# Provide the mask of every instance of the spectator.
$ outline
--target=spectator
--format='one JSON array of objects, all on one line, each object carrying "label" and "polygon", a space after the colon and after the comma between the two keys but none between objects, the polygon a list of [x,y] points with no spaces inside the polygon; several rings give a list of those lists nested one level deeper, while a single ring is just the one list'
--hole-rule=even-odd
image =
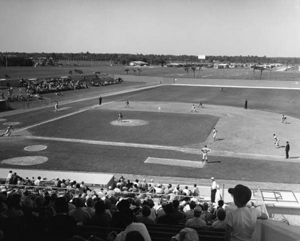
[{"label": "spectator", "polygon": [[126,236],[125,241],[145,241],[144,237],[142,235],[139,231],[131,231],[127,233]]},{"label": "spectator", "polygon": [[94,203],[94,199],[92,197],[88,197],[88,199],[86,201],[86,207],[83,207],[83,209],[89,213],[91,217],[93,217],[95,213]]},{"label": "spectator", "polygon": [[58,240],[62,239],[71,238],[73,235],[75,231],[76,225],[76,221],[71,217],[67,215],[68,210],[68,206],[67,199],[63,197],[59,197],[56,201],[55,204],[55,208],[56,214],[50,218],[47,228],[46,233],[47,236],[53,238],[53,240]]},{"label": "spectator", "polygon": [[190,203],[188,204],[190,208],[190,210],[187,210],[185,213],[186,219],[189,219],[194,217],[194,208],[196,207],[196,203],[194,201],[190,201]]},{"label": "spectator", "polygon": [[185,214],[180,210],[179,209],[179,201],[177,200],[173,200],[172,205],[173,203],[174,212],[172,214],[173,218],[179,222],[179,223],[182,222],[185,218]]},{"label": "spectator", "polygon": [[142,216],[136,216],[137,223],[138,222],[140,222],[145,224],[146,225],[151,224],[155,224],[155,221],[151,218],[149,217],[151,213],[151,210],[149,206],[145,205],[142,208],[142,212],[141,210]]},{"label": "spectator", "polygon": [[197,184],[194,184],[194,186],[192,190],[192,195],[196,197],[200,196],[200,191],[198,187],[197,188]]},{"label": "spectator", "polygon": [[206,222],[201,218],[200,217],[202,213],[202,210],[200,206],[196,206],[196,208],[194,210],[194,217],[187,220],[185,226],[188,227],[193,228],[197,228],[206,227]]},{"label": "spectator", "polygon": [[264,213],[262,213],[259,209],[255,208],[250,208],[245,205],[250,201],[252,193],[250,189],[246,186],[239,184],[233,188],[229,188],[228,191],[233,197],[235,205],[237,206],[237,209],[232,211],[227,214],[225,219],[226,225],[225,241],[234,240],[251,240],[256,224],[257,219],[268,219],[268,216]]},{"label": "spectator", "polygon": [[141,209],[142,211],[141,205],[141,201],[138,197],[137,199],[133,200],[131,207],[130,207],[133,211],[135,216],[140,215],[141,215]]},{"label": "spectator", "polygon": [[177,225],[178,223],[178,221],[174,219],[172,215],[174,212],[173,204],[171,203],[167,203],[169,204],[163,205],[163,209],[165,213],[166,214],[160,217],[158,217],[157,222],[158,223],[162,224],[166,224]]},{"label": "spectator", "polygon": [[151,215],[150,213],[149,218],[153,219],[155,221],[157,217],[156,214],[156,212],[154,208],[155,205],[153,200],[152,199],[148,199],[147,201],[150,209],[151,209]]},{"label": "spectator", "polygon": [[197,231],[193,229],[189,228],[185,228],[181,230],[177,235],[172,237],[171,241],[199,241],[199,237]]},{"label": "spectator", "polygon": [[92,221],[91,219],[92,224],[101,226],[105,226],[109,227],[111,225],[112,219],[112,218],[109,211],[105,208],[105,204],[103,200],[99,199],[95,204],[95,212],[93,216],[92,217]]},{"label": "spectator", "polygon": [[203,213],[201,214],[201,218],[209,225],[213,224],[212,223],[212,212],[211,214],[208,210],[209,205],[208,207],[208,203],[204,202],[206,203],[203,203]]},{"label": "spectator", "polygon": [[226,211],[222,208],[219,208],[221,209],[218,209],[217,213],[217,217],[218,219],[212,223],[212,226],[213,228],[224,229],[225,231],[226,227],[225,219],[226,215]]},{"label": "spectator", "polygon": [[112,219],[112,225],[110,226],[120,228],[124,228],[126,227],[121,220],[121,212],[124,210],[129,209],[130,205],[130,203],[128,199],[122,199],[117,203],[117,207],[118,211],[113,214]]},{"label": "spectator", "polygon": [[75,209],[70,211],[69,214],[70,217],[74,218],[74,219],[77,223],[80,222],[84,224],[88,223],[92,220],[91,219],[90,213],[83,209],[84,203],[83,199],[81,198],[74,198],[73,200],[73,204],[74,204],[76,208]]},{"label": "spectator", "polygon": [[191,196],[191,191],[190,191],[188,186],[185,186],[185,188],[182,192],[182,194],[187,196]]},{"label": "spectator", "polygon": [[213,215],[213,219],[214,221],[217,217],[217,213],[219,209],[223,208],[224,204],[224,201],[223,200],[219,200],[218,203],[218,205],[216,209],[214,210]]},{"label": "spectator", "polygon": [[38,177],[34,182],[35,187],[36,186],[40,186],[41,184],[41,178],[39,175]]},{"label": "spectator", "polygon": [[129,208],[125,208],[121,213],[121,219],[124,224],[126,227],[126,229],[118,234],[115,240],[116,241],[125,241],[126,239],[126,235],[131,231],[136,231],[140,232],[143,237],[145,241],[151,241],[151,239],[148,231],[146,227],[143,223],[135,223],[134,220],[134,216],[133,211]]},{"label": "spectator", "polygon": [[169,185],[165,188],[164,193],[167,194],[173,193],[174,189],[173,191],[172,184],[167,184]]}]

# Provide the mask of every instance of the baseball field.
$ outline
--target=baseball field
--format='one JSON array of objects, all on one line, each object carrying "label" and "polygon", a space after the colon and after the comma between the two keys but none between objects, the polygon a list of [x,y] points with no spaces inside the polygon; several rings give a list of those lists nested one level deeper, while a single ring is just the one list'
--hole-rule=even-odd
[{"label": "baseball field", "polygon": [[[300,126],[299,101],[299,89],[297,89],[298,73],[286,73],[287,79],[282,78],[283,73],[276,74],[271,73],[275,81],[266,80],[267,89],[261,86],[263,82],[258,83],[249,77],[238,79],[231,77],[227,82],[211,72],[213,80],[203,78],[195,79],[190,76],[179,77],[172,72],[162,75],[164,81],[158,82],[156,77],[151,80],[151,75],[144,76],[146,69],[138,76],[126,75],[120,67],[115,74],[123,74],[124,84],[102,87],[94,87],[76,92],[65,92],[59,101],[60,105],[59,111],[55,112],[52,105],[28,110],[21,109],[0,113],[1,133],[9,123],[13,124],[14,130],[11,137],[0,138],[1,167],[6,168],[15,168],[109,173],[132,176],[154,177],[164,181],[205,182],[212,176],[228,182],[245,182],[274,188],[288,188],[299,191],[300,175],[300,139],[298,132]],[[211,150],[208,163],[202,163],[201,150],[206,144]],[[46,149],[34,152],[27,151],[26,146],[41,145]],[[289,159],[285,159],[285,142],[290,141],[291,149]],[[280,138],[280,148],[274,145],[273,133]],[[212,137],[213,127],[219,132],[215,141]],[[123,121],[117,122],[119,112],[123,113]],[[282,123],[281,118],[283,114],[287,116],[287,123]],[[100,94],[103,98],[102,106],[97,103]],[[246,98],[248,102],[248,109],[243,109]],[[46,94],[46,98],[54,98],[53,94]],[[130,103],[128,108],[124,106],[127,99]],[[193,103],[196,107],[196,112],[191,111]],[[103,72],[108,72],[108,67],[103,67]],[[199,107],[200,100],[203,104],[203,108]],[[173,82],[174,77],[180,78]],[[245,72],[238,77],[248,74]],[[206,82],[211,81],[211,86]],[[219,86],[223,87],[222,92]]]}]

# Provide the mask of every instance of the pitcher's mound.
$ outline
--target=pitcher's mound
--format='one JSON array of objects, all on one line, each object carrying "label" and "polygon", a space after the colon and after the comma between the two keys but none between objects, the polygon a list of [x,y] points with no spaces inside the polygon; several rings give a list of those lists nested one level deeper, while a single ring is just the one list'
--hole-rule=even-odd
[{"label": "pitcher's mound", "polygon": [[123,119],[123,121],[122,122],[118,122],[117,120],[111,122],[112,125],[121,126],[139,126],[148,124],[148,122],[146,121],[141,120],[137,119]]}]

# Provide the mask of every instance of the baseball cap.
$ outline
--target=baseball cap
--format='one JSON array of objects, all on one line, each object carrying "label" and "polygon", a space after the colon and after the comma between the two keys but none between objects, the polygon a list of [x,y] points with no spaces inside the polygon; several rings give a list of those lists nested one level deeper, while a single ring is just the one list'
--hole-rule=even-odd
[{"label": "baseball cap", "polygon": [[248,187],[241,184],[237,184],[234,188],[230,188],[229,187],[228,192],[233,195],[236,200],[242,205],[244,205],[251,199],[252,193],[250,189]]},{"label": "baseball cap", "polygon": [[211,176],[211,180],[214,180],[216,178],[212,177]]}]

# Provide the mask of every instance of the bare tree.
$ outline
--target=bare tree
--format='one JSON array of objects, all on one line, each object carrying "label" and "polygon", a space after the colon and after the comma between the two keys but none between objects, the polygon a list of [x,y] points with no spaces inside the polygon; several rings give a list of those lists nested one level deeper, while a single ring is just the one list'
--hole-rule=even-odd
[{"label": "bare tree", "polygon": [[193,66],[191,68],[193,72],[194,76],[195,79],[195,74],[196,68],[197,67]]},{"label": "bare tree", "polygon": [[189,73],[190,67],[184,67],[184,69],[187,73],[189,78]]}]

